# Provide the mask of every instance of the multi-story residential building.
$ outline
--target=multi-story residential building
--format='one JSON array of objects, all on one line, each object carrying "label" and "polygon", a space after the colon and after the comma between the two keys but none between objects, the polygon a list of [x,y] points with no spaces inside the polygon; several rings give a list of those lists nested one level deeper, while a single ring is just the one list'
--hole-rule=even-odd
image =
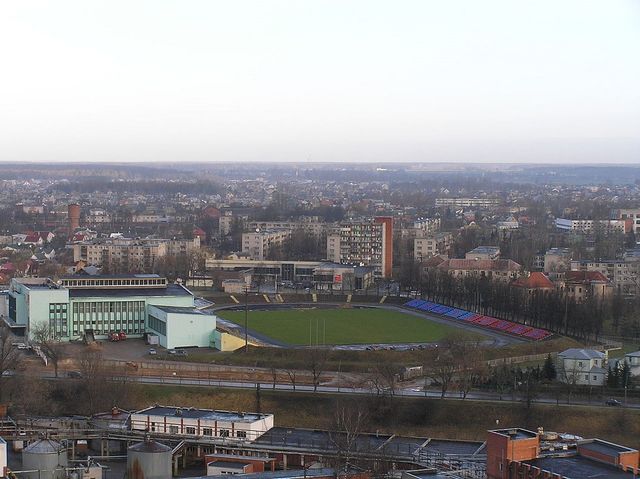
[{"label": "multi-story residential building", "polygon": [[433,268],[447,272],[455,277],[468,277],[470,276],[504,282],[508,283],[517,278],[522,268],[521,265],[509,259],[498,259],[494,260],[484,259],[447,259],[437,256],[435,256],[425,264],[425,269],[429,270]]},{"label": "multi-story residential building", "polygon": [[196,236],[192,239],[186,240],[148,238],[142,239],[120,238],[108,238],[76,243],[72,245],[75,262],[82,261],[92,265],[106,266],[113,270],[129,272],[134,271],[150,271],[158,259],[167,256],[176,257],[189,255],[200,249],[200,238]]},{"label": "multi-story residential building", "polygon": [[614,219],[625,220],[630,220],[632,223],[632,229],[634,233],[637,233],[640,228],[640,208],[628,208],[626,209],[620,209],[614,210],[612,216]]},{"label": "multi-story residential building", "polygon": [[573,219],[557,218],[555,221],[556,228],[563,231],[567,231],[579,233],[590,234],[595,233],[599,230],[606,234],[619,233],[624,234],[632,230],[632,224],[631,220],[603,220],[581,219]]},{"label": "multi-story residential building", "polygon": [[432,256],[441,255],[448,255],[453,244],[453,235],[448,232],[442,232],[429,235],[425,237],[419,237],[414,239],[414,259],[417,261],[422,261]]},{"label": "multi-story residential building", "polygon": [[563,276],[559,283],[563,291],[577,302],[583,302],[588,299],[592,298],[597,300],[601,300],[610,296],[613,292],[613,288],[612,284],[605,275],[598,271],[567,271]]},{"label": "multi-story residential building", "polygon": [[558,379],[562,382],[577,385],[590,385],[601,386],[605,383],[607,372],[607,354],[596,350],[571,348],[558,353],[557,360]]},{"label": "multi-story residential building", "polygon": [[243,233],[242,238],[242,252],[249,254],[252,259],[260,261],[267,259],[272,252],[283,247],[285,242],[291,238],[291,230],[278,228],[279,229],[258,230],[254,232]]},{"label": "multi-story residential building", "polygon": [[[422,232],[422,236],[427,236],[436,232],[440,229],[441,225],[441,218],[419,218],[413,222],[413,228],[417,231]],[[420,234],[416,234],[416,236],[420,236]]]},{"label": "multi-story residential building", "polygon": [[436,198],[435,203],[435,207],[468,207],[489,208],[501,205],[501,200],[498,198],[486,198],[450,197],[442,197],[440,198]]},{"label": "multi-story residential building", "polygon": [[377,217],[372,220],[345,222],[339,226],[331,229],[327,236],[327,258],[335,263],[361,264],[365,266],[373,266],[377,276],[388,278],[392,276],[393,250],[393,217]]},{"label": "multi-story residential building", "polygon": [[469,259],[476,260],[474,259],[483,260],[496,260],[500,258],[500,248],[496,246],[478,246],[465,254],[465,259]]},{"label": "multi-story residential building", "polygon": [[261,230],[284,229],[294,231],[298,230],[316,236],[320,236],[326,232],[328,227],[327,223],[320,222],[317,217],[307,217],[309,218],[299,221],[255,221],[247,223],[247,230]]},{"label": "multi-story residential building", "polygon": [[568,248],[552,248],[547,250],[543,256],[543,261],[542,268],[545,273],[549,273],[551,277],[553,274],[566,271],[570,269],[571,255],[571,250]]},{"label": "multi-story residential building", "polygon": [[637,295],[640,291],[640,261],[634,258],[623,260],[606,260],[602,261],[584,260],[571,261],[570,266],[571,271],[590,272],[597,272],[603,275],[612,284],[616,291],[624,295]]}]

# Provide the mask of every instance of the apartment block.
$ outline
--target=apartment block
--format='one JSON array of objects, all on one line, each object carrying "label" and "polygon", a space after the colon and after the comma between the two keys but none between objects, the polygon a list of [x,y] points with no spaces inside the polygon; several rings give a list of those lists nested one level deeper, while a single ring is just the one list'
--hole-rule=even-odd
[{"label": "apartment block", "polygon": [[419,261],[437,255],[448,255],[453,244],[453,235],[448,231],[414,239],[414,260]]},{"label": "apartment block", "polygon": [[479,198],[457,197],[442,197],[440,198],[436,198],[435,203],[435,207],[467,207],[488,208],[498,206],[502,203],[499,198]]},{"label": "apartment block", "polygon": [[196,237],[189,240],[163,239],[154,238],[150,239],[114,238],[99,239],[73,244],[74,262],[84,261],[88,264],[113,267],[125,271],[149,271],[158,259],[167,256],[177,257],[182,255],[187,256],[200,249],[200,238]]},{"label": "apartment block", "polygon": [[242,252],[247,254],[254,260],[261,261],[267,259],[274,250],[282,247],[287,240],[291,238],[291,230],[287,229],[271,229],[267,230],[261,230],[242,234]]},{"label": "apartment block", "polygon": [[393,230],[393,219],[389,217],[377,217],[372,220],[345,222],[339,226],[331,229],[327,236],[327,254],[328,260],[338,263],[359,264],[366,266],[373,266],[377,276],[387,278],[392,276]]},{"label": "apartment block", "polygon": [[625,234],[631,231],[632,227],[632,220],[608,220],[574,219],[556,218],[555,222],[556,228],[560,230],[564,231],[588,234],[596,233],[599,230],[606,234],[619,233]]}]

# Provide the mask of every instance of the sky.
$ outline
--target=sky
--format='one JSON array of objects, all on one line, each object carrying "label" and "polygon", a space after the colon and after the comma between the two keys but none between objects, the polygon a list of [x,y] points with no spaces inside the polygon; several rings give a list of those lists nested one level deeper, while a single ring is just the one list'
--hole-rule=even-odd
[{"label": "sky", "polygon": [[17,1],[0,2],[0,161],[118,161],[172,162],[191,161],[396,162],[533,162],[537,163],[640,162],[640,0],[223,0],[83,0]]}]

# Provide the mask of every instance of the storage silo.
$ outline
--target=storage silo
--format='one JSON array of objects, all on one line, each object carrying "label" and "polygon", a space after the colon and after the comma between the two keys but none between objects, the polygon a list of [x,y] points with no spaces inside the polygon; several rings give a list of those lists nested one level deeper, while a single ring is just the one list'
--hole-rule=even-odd
[{"label": "storage silo", "polygon": [[172,452],[171,448],[165,445],[147,438],[142,442],[129,447],[127,457],[127,479],[171,479],[172,475]]},{"label": "storage silo", "polygon": [[23,475],[23,478],[30,479],[62,479],[66,476],[65,469],[68,465],[67,449],[59,442],[48,439],[43,439],[35,442],[24,448],[22,452],[22,466],[23,470],[31,470],[35,471]]}]

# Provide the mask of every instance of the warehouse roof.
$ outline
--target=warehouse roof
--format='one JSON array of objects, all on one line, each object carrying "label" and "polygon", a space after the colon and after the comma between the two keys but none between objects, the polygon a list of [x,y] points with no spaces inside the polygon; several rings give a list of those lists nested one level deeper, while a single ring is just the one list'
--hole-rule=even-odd
[{"label": "warehouse roof", "polygon": [[257,421],[263,419],[269,415],[264,414],[237,412],[204,409],[188,408],[184,408],[169,406],[154,406],[135,412],[134,414],[161,416],[171,416],[194,419],[203,419],[224,421],[233,422],[244,422],[248,423]]},{"label": "warehouse roof", "polygon": [[169,284],[164,288],[131,288],[115,289],[99,288],[73,289],[69,290],[69,298],[98,297],[134,297],[138,296],[142,297],[146,296],[150,297],[171,296],[192,296],[192,293],[180,285],[174,284]]},{"label": "warehouse roof", "polygon": [[152,306],[163,311],[167,313],[184,314],[191,314],[198,315],[213,316],[213,314],[205,311],[200,310],[194,307],[165,306],[157,305]]},{"label": "warehouse roof", "polygon": [[552,472],[558,474],[567,479],[598,479],[602,478],[613,479],[630,479],[636,477],[630,472],[625,472],[613,466],[597,462],[581,456],[577,455],[568,457],[543,457],[530,461],[526,461],[526,464],[530,464],[543,470]]}]

